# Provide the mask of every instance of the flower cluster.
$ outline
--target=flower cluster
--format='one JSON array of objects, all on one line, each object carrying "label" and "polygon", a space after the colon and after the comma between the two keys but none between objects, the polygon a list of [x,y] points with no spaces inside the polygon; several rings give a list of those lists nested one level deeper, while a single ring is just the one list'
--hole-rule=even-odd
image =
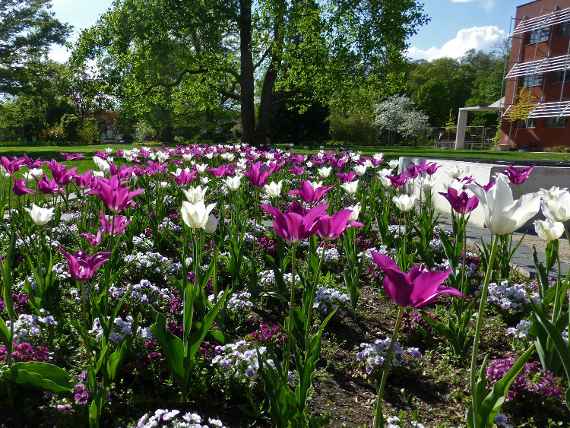
[{"label": "flower cluster", "polygon": [[[361,350],[356,355],[356,360],[364,364],[366,373],[371,374],[377,369],[383,366],[385,361],[389,354],[391,341],[388,337],[384,339],[378,339],[371,343],[362,343],[360,346]],[[403,348],[397,341],[393,347],[393,360],[392,365],[396,367],[404,365],[413,360],[421,357],[421,353],[418,348],[413,347]]]},{"label": "flower cluster", "polygon": [[251,293],[244,291],[241,292],[237,292],[232,294],[228,300],[226,308],[230,313],[242,313],[250,310],[255,306],[251,300]]},{"label": "flower cluster", "polygon": [[[522,371],[513,382],[508,395],[508,399],[513,399],[519,395],[528,394],[538,395],[544,397],[550,397],[561,398],[562,394],[562,390],[559,382],[550,371],[543,371],[539,363],[537,361],[526,363]],[[490,382],[495,382],[502,378],[506,373],[512,367],[516,360],[515,356],[506,356],[508,357],[492,360],[486,371],[486,376]]]},{"label": "flower cluster", "polygon": [[206,424],[203,417],[196,413],[188,412],[184,413],[179,410],[158,409],[153,413],[147,413],[140,418],[134,428],[156,428],[160,427],[165,428],[226,428],[220,419],[208,418]]},{"label": "flower cluster", "polygon": [[[221,373],[228,378],[232,378],[238,381],[248,382],[255,379],[257,376],[260,365],[258,356],[262,357],[267,353],[267,348],[263,346],[257,346],[244,340],[222,346],[217,346],[215,350],[217,355],[211,360],[212,365],[221,369]],[[272,360],[264,358],[264,364],[272,365],[274,364]]]},{"label": "flower cluster", "polygon": [[522,312],[531,300],[536,298],[536,294],[531,294],[529,292],[524,284],[518,284],[510,285],[508,281],[504,280],[499,283],[500,284],[494,283],[489,284],[489,294],[488,299],[489,303],[499,306],[502,310],[512,312]]},{"label": "flower cluster", "polygon": [[326,287],[319,287],[316,292],[313,307],[318,310],[321,314],[326,315],[331,311],[336,309],[340,306],[344,306],[350,304],[350,299],[349,295],[338,290],[334,288]]},{"label": "flower cluster", "polygon": [[[132,335],[132,330],[133,318],[129,314],[125,319],[118,317],[113,320],[113,324],[111,332],[109,336],[109,340],[114,343],[119,343],[125,339],[128,336]],[[94,335],[98,341],[103,337],[104,332],[99,318],[94,319],[92,329],[88,332]]]}]

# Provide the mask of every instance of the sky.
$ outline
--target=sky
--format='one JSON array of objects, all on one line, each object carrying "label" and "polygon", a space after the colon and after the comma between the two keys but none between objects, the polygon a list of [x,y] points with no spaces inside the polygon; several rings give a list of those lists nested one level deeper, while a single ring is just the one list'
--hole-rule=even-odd
[{"label": "sky", "polygon": [[[418,34],[411,39],[408,55],[411,59],[424,59],[429,61],[443,57],[459,58],[470,49],[490,50],[496,47],[509,33],[511,18],[514,14],[516,6],[528,2],[528,0],[423,0],[426,10],[431,20],[426,26],[422,27]],[[61,21],[69,23],[74,26],[72,41],[76,40],[80,30],[96,23],[98,17],[111,5],[112,0],[52,0],[54,12]],[[50,57],[57,61],[63,62],[68,58],[69,54],[66,48],[61,46],[53,46],[50,52]]]}]

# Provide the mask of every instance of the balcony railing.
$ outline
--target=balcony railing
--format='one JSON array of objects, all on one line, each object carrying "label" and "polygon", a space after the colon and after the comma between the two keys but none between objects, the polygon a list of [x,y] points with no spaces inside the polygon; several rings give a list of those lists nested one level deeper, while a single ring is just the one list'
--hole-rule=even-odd
[{"label": "balcony railing", "polygon": [[[509,79],[527,76],[548,73],[546,72],[562,71],[570,68],[570,55],[561,55],[563,56],[550,57],[537,60],[514,64],[513,66],[504,79]],[[570,81],[570,74],[569,76],[568,75]]]},{"label": "balcony railing", "polygon": [[512,35],[518,35],[537,30],[568,22],[570,22],[570,8],[565,8],[541,16],[523,19],[518,23]]},{"label": "balcony railing", "polygon": [[558,102],[551,102],[539,103],[531,112],[528,117],[530,119],[544,118],[561,117],[570,117],[570,101],[562,101]]}]

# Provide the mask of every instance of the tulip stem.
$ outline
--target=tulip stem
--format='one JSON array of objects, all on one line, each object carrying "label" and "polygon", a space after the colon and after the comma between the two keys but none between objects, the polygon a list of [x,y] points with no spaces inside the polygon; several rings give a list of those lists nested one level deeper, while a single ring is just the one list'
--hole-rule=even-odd
[{"label": "tulip stem", "polygon": [[490,282],[497,250],[497,236],[492,236],[491,249],[482,289],[480,299],[479,309],[476,324],[472,351],[470,373],[471,371],[471,389],[472,401],[471,405],[473,422],[473,426],[477,427],[477,411],[478,403],[476,399],[476,390],[478,378],[477,371],[477,358],[479,347],[481,329],[484,322],[488,291],[488,287]]},{"label": "tulip stem", "polygon": [[383,409],[384,393],[387,380],[389,376],[393,361],[395,344],[399,333],[406,307],[400,306],[398,312],[396,321],[391,339],[387,357],[384,362],[382,372],[381,380],[378,388],[373,424],[373,428],[383,428],[385,424],[384,420]]},{"label": "tulip stem", "polygon": [[295,293],[295,286],[296,264],[295,266],[296,258],[296,248],[297,244],[293,243],[291,247],[291,273],[290,290],[289,313],[287,323],[287,348],[285,354],[284,360],[285,373],[288,373],[290,361],[292,353],[293,343],[293,316]]}]

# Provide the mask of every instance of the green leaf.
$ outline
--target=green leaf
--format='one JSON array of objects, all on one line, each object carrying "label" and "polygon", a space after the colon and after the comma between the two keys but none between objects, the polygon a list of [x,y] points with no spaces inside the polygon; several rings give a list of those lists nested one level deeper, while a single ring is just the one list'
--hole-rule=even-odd
[{"label": "green leaf", "polygon": [[115,380],[118,369],[123,360],[127,350],[127,342],[123,342],[119,349],[115,350],[109,357],[107,364],[107,373],[110,380],[113,381]]},{"label": "green leaf", "polygon": [[19,384],[23,384],[35,387],[39,389],[59,393],[67,393],[72,392],[73,388],[70,375],[63,369],[53,364],[41,362],[20,362],[13,365],[14,373],[14,381]]},{"label": "green leaf", "polygon": [[182,340],[176,336],[170,333],[166,329],[166,320],[162,314],[158,314],[155,322],[150,328],[152,333],[156,338],[160,344],[172,373],[179,379],[184,379],[185,375],[184,360],[184,348]]},{"label": "green leaf", "polygon": [[479,414],[477,419],[483,423],[483,426],[493,427],[495,416],[498,414],[512,384],[516,378],[520,373],[529,359],[534,353],[534,345],[531,345],[516,361],[511,368],[500,380],[496,382],[492,389],[487,395],[479,407]]},{"label": "green leaf", "polygon": [[8,327],[5,322],[1,317],[0,320],[0,334],[2,339],[7,347],[9,348],[12,342],[12,337],[10,329]]}]

